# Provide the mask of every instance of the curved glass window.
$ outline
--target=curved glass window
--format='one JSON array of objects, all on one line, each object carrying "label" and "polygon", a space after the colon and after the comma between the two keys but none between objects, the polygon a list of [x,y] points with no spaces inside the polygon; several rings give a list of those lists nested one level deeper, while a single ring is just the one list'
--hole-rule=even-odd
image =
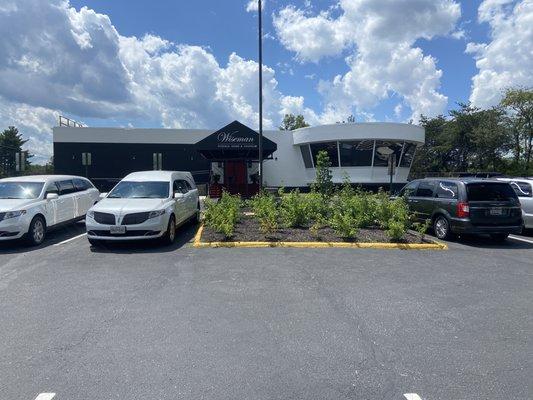
[{"label": "curved glass window", "polygon": [[345,167],[354,166],[372,166],[372,160],[374,144],[374,140],[360,140],[358,141],[343,141],[339,142],[341,166]]},{"label": "curved glass window", "polygon": [[313,167],[309,145],[305,144],[307,145],[304,145],[300,146],[301,154],[302,152],[302,157],[304,162],[305,168],[313,168]]},{"label": "curved glass window", "polygon": [[396,160],[397,164],[400,160],[400,156],[402,151],[403,146],[403,142],[385,141],[376,141],[375,151],[374,158],[374,166],[388,166],[388,160],[390,154],[396,154]]},{"label": "curved glass window", "polygon": [[408,143],[406,142],[402,157],[400,164],[400,167],[410,167],[412,162],[413,161],[416,150],[416,144],[412,143]]},{"label": "curved glass window", "polygon": [[338,154],[337,141],[333,142],[315,143],[310,144],[311,151],[314,163],[316,166],[317,156],[319,151],[323,150],[328,153],[332,168],[333,167],[338,167]]}]

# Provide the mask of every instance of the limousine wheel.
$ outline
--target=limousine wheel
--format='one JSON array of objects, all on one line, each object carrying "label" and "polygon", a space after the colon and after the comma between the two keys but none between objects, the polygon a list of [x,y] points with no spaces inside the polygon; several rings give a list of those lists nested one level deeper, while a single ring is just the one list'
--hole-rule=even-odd
[{"label": "limousine wheel", "polygon": [[169,220],[169,221],[166,233],[164,234],[162,238],[164,243],[169,245],[174,243],[176,236],[176,227],[175,220],[174,216],[171,216]]},{"label": "limousine wheel", "polygon": [[26,240],[29,244],[33,246],[37,246],[41,244],[44,240],[46,235],[46,224],[44,220],[41,216],[35,216],[31,222],[29,228],[26,238]]},{"label": "limousine wheel", "polygon": [[443,216],[437,216],[434,221],[433,228],[435,234],[437,238],[442,240],[446,240],[451,238],[450,224],[447,218]]}]

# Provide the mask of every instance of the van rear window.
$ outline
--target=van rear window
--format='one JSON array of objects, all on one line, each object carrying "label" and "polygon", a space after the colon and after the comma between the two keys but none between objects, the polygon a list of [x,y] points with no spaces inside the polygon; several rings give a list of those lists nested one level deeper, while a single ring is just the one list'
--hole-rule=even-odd
[{"label": "van rear window", "polygon": [[467,184],[467,195],[469,201],[506,201],[517,198],[516,194],[509,184],[505,183],[482,182],[478,183],[471,183]]}]

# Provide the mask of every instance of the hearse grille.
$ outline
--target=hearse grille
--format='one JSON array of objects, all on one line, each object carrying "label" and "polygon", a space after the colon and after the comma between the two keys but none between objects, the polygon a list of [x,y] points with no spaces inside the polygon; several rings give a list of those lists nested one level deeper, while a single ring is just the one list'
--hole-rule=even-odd
[{"label": "hearse grille", "polygon": [[108,225],[115,225],[115,215],[107,213],[98,212],[94,212],[94,218],[97,223]]},{"label": "hearse grille", "polygon": [[138,212],[140,213],[135,213],[127,214],[123,217],[122,221],[122,225],[135,225],[144,223],[148,218],[150,213],[148,212]]}]

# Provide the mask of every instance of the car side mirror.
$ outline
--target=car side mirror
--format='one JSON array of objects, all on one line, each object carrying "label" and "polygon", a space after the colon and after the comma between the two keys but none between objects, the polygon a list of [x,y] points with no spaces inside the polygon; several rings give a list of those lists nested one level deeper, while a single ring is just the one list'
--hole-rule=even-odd
[{"label": "car side mirror", "polygon": [[174,194],[174,198],[176,199],[180,199],[184,197],[184,194],[180,192],[175,192]]},{"label": "car side mirror", "polygon": [[51,200],[56,199],[60,196],[56,193],[47,193],[46,195],[46,199]]}]

